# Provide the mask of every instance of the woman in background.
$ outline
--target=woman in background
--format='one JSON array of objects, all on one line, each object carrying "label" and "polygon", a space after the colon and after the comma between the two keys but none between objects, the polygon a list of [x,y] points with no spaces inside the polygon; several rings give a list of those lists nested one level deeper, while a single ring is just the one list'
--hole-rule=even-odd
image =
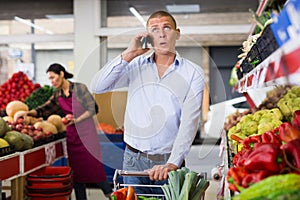
[{"label": "woman in background", "polygon": [[[73,74],[67,72],[61,64],[53,63],[47,70],[47,75],[52,85],[56,90],[46,103],[32,110],[31,110],[24,114],[35,117],[42,117],[46,119],[52,114],[57,114],[63,112],[64,115],[71,114],[75,117],[67,124],[66,131],[67,148],[69,164],[73,171],[74,177],[73,175],[75,195],[77,200],[83,200],[87,199],[86,190],[86,183],[92,183],[100,187],[105,195],[109,196],[112,191],[111,185],[107,182],[107,179],[102,162],[101,152],[99,140],[93,117],[98,111],[98,107],[92,95],[84,83],[71,82],[67,79],[73,78]],[[15,119],[22,116],[15,116]]]}]

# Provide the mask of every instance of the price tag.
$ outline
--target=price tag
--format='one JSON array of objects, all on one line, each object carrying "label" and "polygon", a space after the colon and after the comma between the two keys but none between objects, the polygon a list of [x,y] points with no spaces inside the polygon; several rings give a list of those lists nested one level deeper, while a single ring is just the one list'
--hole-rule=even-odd
[{"label": "price tag", "polygon": [[45,150],[46,164],[50,164],[49,165],[54,162],[54,161],[56,157],[56,150],[55,145],[56,144],[52,143],[50,144],[49,144],[45,146]]},{"label": "price tag", "polygon": [[65,139],[62,143],[63,151],[65,159],[66,158],[68,158],[67,145],[66,141]]}]

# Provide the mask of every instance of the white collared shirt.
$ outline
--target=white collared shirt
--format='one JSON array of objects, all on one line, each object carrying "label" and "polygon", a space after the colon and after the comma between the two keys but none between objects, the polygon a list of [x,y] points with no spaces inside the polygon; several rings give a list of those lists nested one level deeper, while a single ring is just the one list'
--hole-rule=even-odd
[{"label": "white collared shirt", "polygon": [[124,60],[119,56],[114,59],[103,67],[94,77],[91,84],[92,91],[97,94],[107,92],[115,89],[127,87],[128,93],[124,125],[124,141],[131,146],[143,152],[151,154],[157,154],[172,153],[167,163],[172,163],[178,166],[182,163],[189,151],[197,130],[200,117],[202,98],[204,87],[204,73],[202,68],[188,60],[181,57],[177,53],[174,62],[165,72],[161,78],[159,77],[156,65],[153,59],[153,54],[147,56],[143,55],[135,58],[129,63]]}]

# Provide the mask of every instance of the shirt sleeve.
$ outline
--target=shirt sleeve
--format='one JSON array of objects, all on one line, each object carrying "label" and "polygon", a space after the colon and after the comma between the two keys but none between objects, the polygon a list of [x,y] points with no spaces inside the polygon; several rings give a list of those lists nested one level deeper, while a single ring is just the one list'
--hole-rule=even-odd
[{"label": "shirt sleeve", "polygon": [[126,73],[126,67],[129,63],[122,59],[121,55],[119,56],[118,56],[110,62],[105,65],[101,70],[96,73],[91,82],[90,89],[91,87],[92,92],[98,94],[113,90],[114,89],[123,88],[128,86],[128,77]]},{"label": "shirt sleeve", "polygon": [[43,117],[41,118],[46,119],[52,114],[57,113],[61,113],[61,109],[58,103],[57,98],[57,92],[55,92],[49,99],[49,100],[45,102],[45,103],[40,106],[39,106],[35,109],[37,112],[37,117]]},{"label": "shirt sleeve", "polygon": [[78,83],[74,85],[74,89],[76,98],[78,99],[80,103],[91,115],[92,116],[97,113],[98,113],[98,106],[93,96],[90,92],[85,84]]},{"label": "shirt sleeve", "polygon": [[192,81],[190,89],[183,103],[181,119],[181,124],[180,122],[179,130],[174,143],[173,146],[170,158],[169,157],[168,163],[172,163],[179,167],[183,162],[189,152],[197,131],[199,123],[201,111],[202,99],[204,87],[204,76],[198,74],[196,78]]}]

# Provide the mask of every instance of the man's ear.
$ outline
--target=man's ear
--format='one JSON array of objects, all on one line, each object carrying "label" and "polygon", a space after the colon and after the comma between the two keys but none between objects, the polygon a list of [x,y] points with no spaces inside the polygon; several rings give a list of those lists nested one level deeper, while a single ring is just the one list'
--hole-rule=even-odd
[{"label": "man's ear", "polygon": [[180,36],[180,29],[178,28],[177,27],[176,32],[177,36],[176,34],[176,40],[179,40]]}]

